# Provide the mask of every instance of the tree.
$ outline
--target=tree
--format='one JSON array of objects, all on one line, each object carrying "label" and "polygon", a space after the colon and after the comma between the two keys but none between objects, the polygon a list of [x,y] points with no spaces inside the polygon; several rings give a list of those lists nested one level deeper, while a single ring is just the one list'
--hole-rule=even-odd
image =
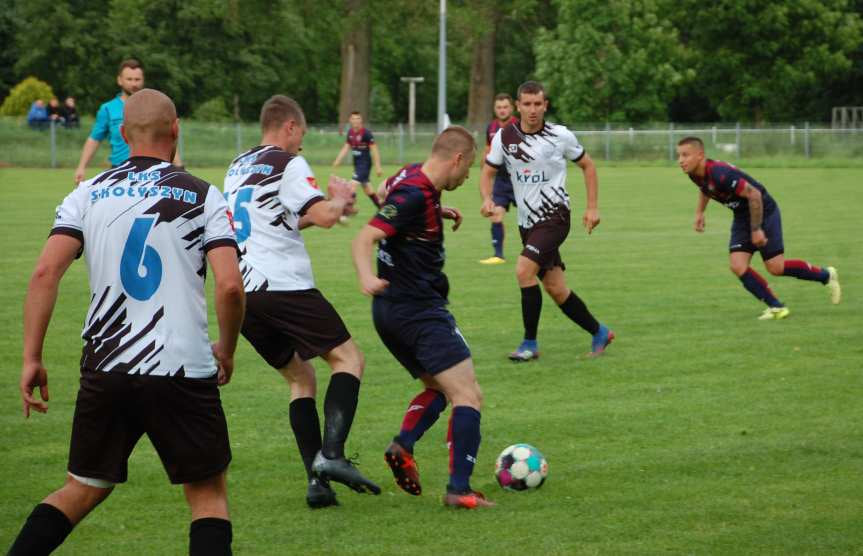
[{"label": "tree", "polygon": [[794,2],[764,2],[760,0],[737,0],[733,2],[706,3],[699,0],[684,0],[680,5],[678,24],[684,44],[696,54],[694,63],[703,94],[716,108],[723,119],[761,122],[767,120],[787,121],[797,118],[827,119],[834,94],[826,85],[842,81],[852,69],[852,57],[861,44],[861,18],[848,0],[798,0]]},{"label": "tree", "polygon": [[537,74],[548,90],[557,114],[565,121],[630,121],[634,122],[664,119],[669,101],[675,88],[684,79],[676,31],[662,15],[665,11],[659,0],[561,0],[555,3],[558,9],[558,24],[554,29],[540,32],[536,45]]},{"label": "tree", "polygon": [[492,114],[492,103],[495,93],[494,87],[495,79],[495,51],[497,28],[500,18],[500,13],[496,8],[497,3],[490,0],[474,3],[475,21],[483,21],[484,25],[472,25],[473,32],[470,78],[470,86],[468,96],[467,119],[467,128],[474,130],[481,130],[489,120]]},{"label": "tree", "polygon": [[339,114],[339,124],[347,122],[350,113],[354,111],[360,111],[366,118],[370,117],[369,112],[371,53],[371,19],[367,10],[367,0],[345,0],[345,21],[342,34],[341,51],[341,68]]}]

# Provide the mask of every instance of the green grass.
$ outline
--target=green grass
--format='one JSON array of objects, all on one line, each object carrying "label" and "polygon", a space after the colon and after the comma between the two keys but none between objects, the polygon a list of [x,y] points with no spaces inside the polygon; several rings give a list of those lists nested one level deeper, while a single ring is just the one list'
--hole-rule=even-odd
[{"label": "green grass", "polygon": [[[589,337],[564,318],[546,295],[540,328],[541,360],[527,365],[512,365],[504,356],[520,340],[520,304],[512,263],[490,268],[475,263],[490,254],[488,223],[478,216],[477,173],[463,189],[445,195],[445,202],[462,208],[466,217],[462,230],[447,235],[447,271],[452,285],[451,308],[471,346],[484,395],[483,441],[473,483],[499,504],[486,512],[449,511],[439,505],[446,479],[445,415],[416,448],[426,493],[414,499],[395,488],[381,452],[398,428],[404,407],[419,388],[381,345],[371,324],[369,300],[359,295],[349,257],[349,241],[372,210],[362,198],[360,216],[347,227],[305,232],[319,286],[340,312],[367,356],[367,369],[349,449],[360,453],[362,470],[385,486],[381,497],[359,496],[337,486],[341,507],[315,512],[305,509],[303,473],[288,424],[288,387],[242,340],[233,382],[222,391],[235,456],[229,477],[236,554],[382,553],[572,553],[823,554],[860,553],[863,541],[863,349],[861,281],[863,254],[858,236],[862,170],[746,168],[770,189],[782,208],[788,257],[839,266],[844,288],[844,303],[831,307],[826,289],[817,284],[773,277],[770,285],[793,312],[785,322],[757,322],[761,307],[727,270],[728,209],[711,205],[705,235],[694,234],[691,226],[697,191],[680,172],[669,168],[600,167],[602,224],[591,237],[575,225],[563,251],[569,281],[601,320],[614,328],[619,338],[602,359],[584,359]],[[74,263],[64,281],[45,349],[52,396],[50,413],[22,420],[17,391],[21,338],[21,306],[29,274],[51,223],[55,206],[71,187],[71,171],[0,169],[0,217],[6,226],[0,297],[0,362],[5,370],[0,379],[0,474],[0,551],[10,544],[33,505],[63,482],[77,381],[81,323],[89,297],[84,263]],[[188,516],[180,488],[170,486],[150,443],[142,440],[130,459],[130,479],[74,531],[57,554],[182,554],[186,551]],[[551,468],[546,486],[534,493],[504,493],[492,482],[496,453],[513,442],[532,442],[545,453]],[[506,254],[512,262],[518,253],[513,213],[507,218]],[[584,201],[581,178],[573,171],[569,184],[578,216]],[[219,184],[222,170],[206,169],[199,174]],[[323,366],[318,364],[322,392],[327,380]]]}]

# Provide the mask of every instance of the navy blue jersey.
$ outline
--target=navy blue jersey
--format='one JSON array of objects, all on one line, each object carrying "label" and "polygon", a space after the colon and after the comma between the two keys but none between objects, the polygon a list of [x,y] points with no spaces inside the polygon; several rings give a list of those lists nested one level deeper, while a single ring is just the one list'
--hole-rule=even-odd
[{"label": "navy blue jersey", "polygon": [[689,176],[704,195],[723,204],[734,211],[735,218],[749,218],[748,200],[740,195],[747,184],[759,190],[762,196],[763,210],[764,215],[770,214],[776,208],[776,204],[763,185],[744,172],[732,165],[718,160],[707,159],[705,166],[705,175],[703,179],[691,174]]},{"label": "navy blue jersey", "polygon": [[440,195],[418,165],[405,167],[388,193],[379,211],[371,220],[369,224],[385,232],[387,237],[380,242],[378,254],[378,276],[390,284],[382,296],[395,301],[418,302],[423,305],[446,305],[449,287],[447,278],[443,271],[445,256]]},{"label": "navy blue jersey", "polygon": [[[507,122],[503,124],[496,118],[488,124],[486,132],[486,143],[489,147],[494,137],[499,130],[511,124],[518,124],[518,119],[512,116]],[[495,181],[501,180],[509,182],[510,178],[506,166],[501,166],[496,174]]]},{"label": "navy blue jersey", "polygon": [[371,162],[370,153],[370,146],[375,142],[371,131],[365,128],[361,128],[355,131],[352,127],[348,131],[346,141],[350,146],[355,167],[370,167]]}]

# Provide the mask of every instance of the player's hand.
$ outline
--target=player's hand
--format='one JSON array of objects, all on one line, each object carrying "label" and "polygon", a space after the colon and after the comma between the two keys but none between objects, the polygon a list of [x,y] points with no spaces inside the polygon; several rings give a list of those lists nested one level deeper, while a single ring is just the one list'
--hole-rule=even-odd
[{"label": "player's hand", "polygon": [[74,176],[75,183],[76,185],[83,181],[85,177],[85,169],[79,167],[78,169],[77,167]]},{"label": "player's hand", "polygon": [[382,175],[382,168],[378,166],[377,168],[376,166],[376,175],[379,177],[383,176]]},{"label": "player's hand", "polygon": [[768,243],[768,239],[762,228],[760,228],[751,232],[751,241],[755,246],[760,248],[764,246]]},{"label": "player's hand", "polygon": [[233,355],[227,353],[219,340],[211,344],[212,352],[217,361],[218,369],[218,377],[217,382],[220,387],[229,383],[232,377],[234,366]]},{"label": "player's hand", "polygon": [[600,222],[600,218],[598,209],[589,209],[591,208],[585,210],[583,217],[583,225],[586,230],[588,234],[592,233],[593,229],[597,227]]},{"label": "player's hand", "polygon": [[452,227],[452,231],[456,231],[460,226],[462,222],[463,218],[461,212],[457,208],[453,207],[442,207],[442,218],[445,219],[453,220],[454,222]]},{"label": "player's hand", "polygon": [[[46,413],[48,409],[48,404],[46,403],[49,399],[47,371],[40,360],[25,361],[22,366],[22,372],[19,386],[23,404],[23,409],[25,418],[29,417],[31,409],[42,413]],[[34,388],[39,387],[39,395],[41,399],[37,399],[34,395]]]},{"label": "player's hand", "polygon": [[484,200],[480,210],[482,216],[486,217],[490,217],[494,213],[494,209],[495,205],[492,199]]},{"label": "player's hand", "polygon": [[384,292],[389,285],[388,280],[381,279],[376,276],[368,276],[370,277],[360,279],[360,289],[363,294],[369,296],[375,296]]},{"label": "player's hand", "polygon": [[697,213],[695,218],[694,225],[694,230],[699,233],[703,233],[705,228],[705,218],[703,213]]}]

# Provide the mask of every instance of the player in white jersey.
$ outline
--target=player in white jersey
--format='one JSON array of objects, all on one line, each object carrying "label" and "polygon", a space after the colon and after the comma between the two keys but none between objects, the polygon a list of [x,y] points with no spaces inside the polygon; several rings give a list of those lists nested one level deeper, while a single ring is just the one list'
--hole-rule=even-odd
[{"label": "player in white jersey", "polygon": [[[233,371],[233,358],[244,310],[244,296],[235,240],[225,201],[216,188],[170,164],[179,132],[175,108],[168,96],[148,88],[132,94],[126,104],[122,132],[132,151],[127,162],[79,184],[57,209],[55,223],[29,284],[24,313],[24,358],[20,385],[26,417],[31,410],[47,412],[48,388],[47,373],[42,360],[43,343],[62,277],[75,258],[83,253],[89,270],[91,300],[82,335],[85,342],[81,364],[81,382],[73,420],[67,482],[34,509],[8,554],[47,554],[60,545],[75,525],[111,493],[115,484],[127,481],[127,459],[143,433],[150,438],[172,483],[182,485],[191,510],[190,554],[230,554],[232,531],[228,513],[225,474],[231,458],[226,422],[217,387],[228,382]],[[208,337],[204,283],[208,261],[215,275],[215,299],[220,337],[211,347]],[[41,399],[33,393],[38,386]]]},{"label": "player in white jersey", "polygon": [[[241,269],[247,294],[247,311],[242,333],[260,355],[288,381],[291,390],[290,421],[307,473],[308,484],[307,503],[312,509],[337,503],[328,479],[340,482],[359,492],[381,493],[379,487],[364,477],[344,456],[344,445],[353,421],[364,364],[363,357],[335,309],[315,287],[310,260],[299,229],[312,225],[330,228],[344,212],[348,197],[327,200],[318,188],[310,167],[302,156],[297,155],[307,128],[301,106],[288,97],[275,94],[261,109],[262,144],[241,154],[231,163],[224,181],[224,192],[231,208],[242,254]],[[314,369],[308,360],[319,356],[327,362],[332,372],[324,403],[324,433],[322,438],[315,398],[316,384]]]},{"label": "player in white jersey", "polygon": [[570,202],[566,187],[567,161],[574,161],[583,171],[587,194],[587,205],[582,221],[588,234],[600,223],[597,201],[598,181],[594,163],[573,134],[564,126],[548,123],[544,119],[548,104],[544,89],[540,83],[529,81],[519,86],[517,99],[520,121],[504,127],[494,136],[481,174],[480,187],[483,199],[482,214],[488,216],[493,213],[492,185],[498,169],[505,167],[511,177],[518,210],[518,222],[524,248],[517,261],[516,275],[521,291],[522,314],[525,332],[522,343],[509,357],[515,361],[529,361],[538,357],[537,332],[542,303],[542,297],[537,278],[565,315],[592,335],[591,355],[599,355],[614,338],[614,333],[595,319],[584,303],[566,284],[564,273],[565,268],[559,250],[570,230]]}]

